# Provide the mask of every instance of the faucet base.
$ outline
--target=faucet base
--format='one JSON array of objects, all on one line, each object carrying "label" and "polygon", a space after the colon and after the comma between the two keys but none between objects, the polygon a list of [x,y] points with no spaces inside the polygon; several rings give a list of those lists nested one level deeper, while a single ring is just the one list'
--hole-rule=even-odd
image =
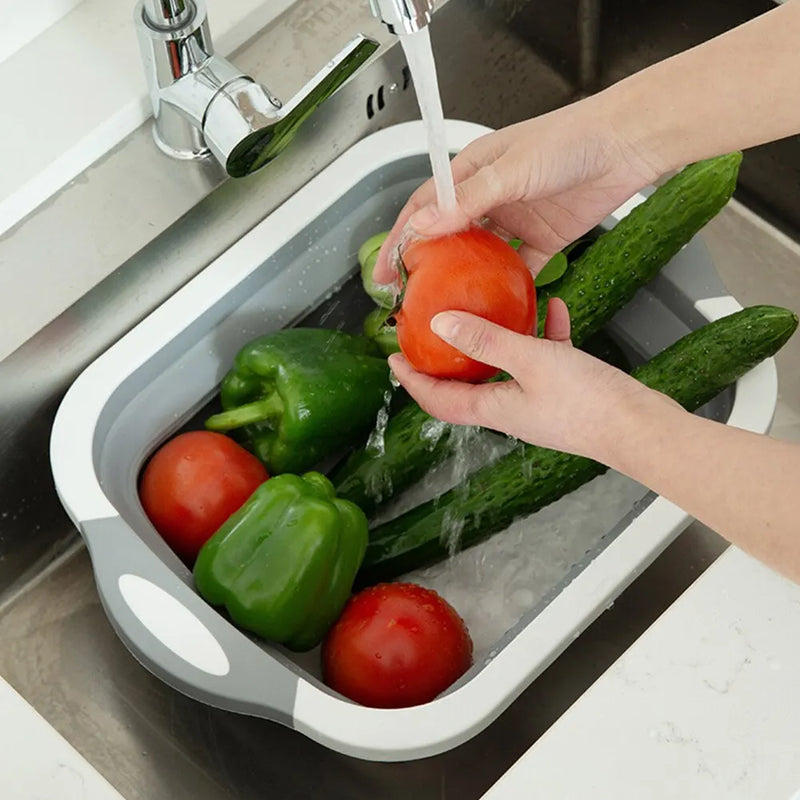
[{"label": "faucet base", "polygon": [[204,142],[201,135],[197,137],[197,145],[186,147],[175,147],[164,140],[160,134],[157,122],[154,120],[151,128],[153,139],[159,150],[172,158],[183,160],[200,160],[205,159],[212,155],[212,151]]}]

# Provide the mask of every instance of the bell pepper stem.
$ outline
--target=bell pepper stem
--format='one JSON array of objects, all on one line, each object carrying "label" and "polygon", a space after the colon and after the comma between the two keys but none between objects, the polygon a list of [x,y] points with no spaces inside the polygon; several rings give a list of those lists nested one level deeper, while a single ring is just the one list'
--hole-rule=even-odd
[{"label": "bell pepper stem", "polygon": [[223,432],[235,429],[251,423],[262,422],[280,418],[283,412],[283,402],[276,391],[265,398],[230,409],[211,416],[205,421],[205,428],[214,431]]}]

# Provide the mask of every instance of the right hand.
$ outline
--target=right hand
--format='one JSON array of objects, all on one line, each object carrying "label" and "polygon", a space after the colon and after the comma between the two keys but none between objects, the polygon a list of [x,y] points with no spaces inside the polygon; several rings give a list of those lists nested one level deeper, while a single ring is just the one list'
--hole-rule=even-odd
[{"label": "right hand", "polygon": [[487,134],[468,145],[451,162],[456,188],[457,209],[452,213],[441,215],[436,206],[434,181],[428,180],[409,198],[381,249],[374,273],[377,283],[390,284],[397,278],[396,258],[404,236],[439,236],[465,228],[474,221],[486,218],[489,225],[506,238],[517,237],[524,242],[519,251],[535,276],[553,254],[591,229],[637,191],[667,170],[665,165],[653,164],[642,158],[609,121],[604,121],[604,104],[600,94],[548,114]]},{"label": "right hand", "polygon": [[630,434],[632,417],[655,418],[667,409],[683,410],[669,398],[644,386],[626,373],[572,346],[570,340],[570,322],[567,307],[561,299],[551,298],[547,308],[543,338],[515,333],[475,315],[460,311],[441,312],[432,319],[431,326],[435,333],[466,355],[503,370],[511,376],[510,380],[473,384],[462,381],[437,379],[415,371],[401,353],[390,356],[389,363],[394,375],[417,403],[430,415],[452,424],[478,426],[501,432],[535,445],[589,457],[607,463]]}]

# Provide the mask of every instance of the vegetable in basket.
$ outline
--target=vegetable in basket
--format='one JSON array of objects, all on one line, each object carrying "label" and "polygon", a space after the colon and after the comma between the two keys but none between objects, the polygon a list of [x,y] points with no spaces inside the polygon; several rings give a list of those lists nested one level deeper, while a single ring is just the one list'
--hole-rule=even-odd
[{"label": "vegetable in basket", "polygon": [[240,349],[231,369],[222,381],[220,392],[222,411],[206,419],[207,429],[222,432],[235,432],[267,467],[271,474],[303,472],[370,432],[390,388],[389,370],[385,359],[367,339],[340,331],[314,328],[288,328],[259,337]]},{"label": "vegetable in basket", "polygon": [[432,701],[466,672],[472,664],[473,644],[467,627],[455,608],[436,591],[413,583],[398,582],[381,584],[361,590],[351,598],[323,641],[322,652],[323,679],[332,688],[350,699],[370,707],[393,708],[413,706]]},{"label": "vegetable in basket", "polygon": [[[376,308],[368,314],[363,323],[363,334],[374,342],[383,354],[388,355],[400,351],[395,313],[398,303],[392,288],[376,284],[373,277],[373,272],[381,245],[388,235],[387,231],[375,235],[366,241],[359,250],[358,257],[361,273],[362,285],[365,291],[377,304]],[[537,274],[535,283],[537,288],[550,284],[560,279],[568,268],[568,256],[573,247],[579,243],[574,243],[552,257],[542,270]],[[516,250],[521,244],[520,240],[512,240],[508,243]]]},{"label": "vegetable in basket", "polygon": [[450,309],[469,311],[517,333],[531,334],[536,326],[536,294],[532,274],[516,250],[497,235],[479,226],[437,238],[411,240],[403,249],[404,285],[402,299],[396,312],[398,343],[407,360],[419,371],[435,377],[480,382],[494,378],[500,371],[496,366],[476,361],[445,342],[430,329],[430,321],[438,312]]},{"label": "vegetable in basket", "polygon": [[209,431],[189,431],[177,435],[161,446],[152,456],[143,469],[138,489],[143,509],[157,531],[186,564],[192,564],[202,546],[234,511],[243,504],[257,487],[269,477],[264,465],[251,453],[223,434]]},{"label": "vegetable in basket", "polygon": [[355,504],[337,498],[330,482],[321,473],[310,472],[303,475],[282,474],[271,478],[259,487],[242,507],[229,518],[201,549],[194,567],[195,584],[201,596],[212,605],[226,608],[235,624],[268,640],[285,644],[290,649],[300,651],[316,646],[340,613],[351,592],[354,577],[362,561],[367,541],[367,522],[363,513]]}]

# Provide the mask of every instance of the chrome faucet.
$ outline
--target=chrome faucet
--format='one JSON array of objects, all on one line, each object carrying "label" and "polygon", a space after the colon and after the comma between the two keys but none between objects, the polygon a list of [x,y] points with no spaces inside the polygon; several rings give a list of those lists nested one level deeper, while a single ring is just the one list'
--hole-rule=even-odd
[{"label": "chrome faucet", "polygon": [[301,89],[298,94],[285,104],[227,60],[214,53],[204,0],[141,0],[136,7],[135,20],[154,116],[154,138],[164,152],[178,158],[200,158],[212,153],[232,177],[242,177],[267,164],[285,148],[302,122],[375,52],[379,43],[363,35],[357,36]]},{"label": "chrome faucet", "polygon": [[369,0],[372,13],[385,24],[390,32],[398,35],[415,33],[430,23],[434,8],[433,0]]}]

